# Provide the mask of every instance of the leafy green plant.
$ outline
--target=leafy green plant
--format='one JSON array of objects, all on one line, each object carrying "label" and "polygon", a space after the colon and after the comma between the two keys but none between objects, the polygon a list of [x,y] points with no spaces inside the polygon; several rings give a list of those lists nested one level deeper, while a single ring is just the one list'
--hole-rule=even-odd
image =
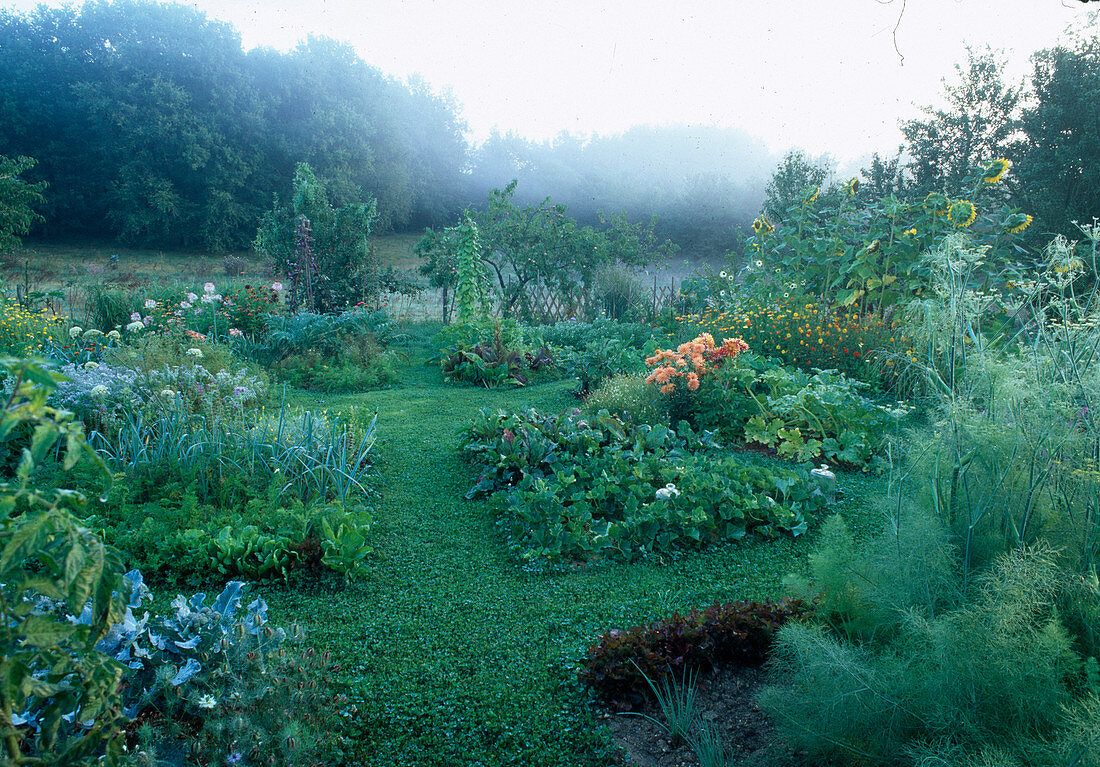
[{"label": "leafy green plant", "polygon": [[[6,763],[25,765],[94,764],[102,757],[115,764],[122,750],[119,683],[124,669],[96,646],[122,615],[122,567],[118,555],[82,524],[76,515],[83,512],[88,497],[81,491],[36,483],[36,468],[57,458],[66,474],[83,463],[103,485],[111,481],[104,465],[84,439],[82,427],[67,414],[45,404],[57,378],[38,362],[4,359],[3,366],[15,382],[0,414],[0,438],[6,455],[19,457],[0,483],[0,507],[4,513],[0,533],[0,615],[6,628],[0,647],[0,664],[5,670],[0,690],[0,735]],[[72,614],[84,615],[78,622],[67,620]]]},{"label": "leafy green plant", "polygon": [[585,405],[590,417],[596,417],[600,411],[605,411],[628,423],[645,424],[654,424],[662,422],[665,417],[664,403],[658,391],[646,382],[640,374],[619,374],[609,378],[585,398]]},{"label": "leafy green plant", "polygon": [[733,753],[729,751],[722,740],[717,727],[704,719],[700,719],[697,723],[694,731],[688,739],[701,767],[732,767],[735,758]]},{"label": "leafy green plant", "polygon": [[440,366],[445,378],[449,381],[493,388],[504,385],[526,385],[529,373],[552,367],[554,362],[552,352],[546,347],[533,348],[525,345],[522,333],[516,324],[494,320],[490,325],[466,324],[444,332],[443,337],[463,339],[443,349],[440,354]]},{"label": "leafy green plant", "polygon": [[[1006,549],[1031,545],[1041,537],[1062,548],[1075,566],[1087,571],[1097,560],[1100,538],[1095,515],[1100,489],[1096,481],[1097,446],[1100,442],[1095,396],[1100,380],[1100,336],[1094,323],[1100,299],[1095,283],[1088,286],[1085,260],[1096,260],[1100,233],[1093,227],[1082,227],[1089,243],[1082,251],[1062,237],[1053,239],[1035,279],[1015,283],[1007,293],[983,294],[972,289],[967,275],[987,268],[984,251],[963,238],[951,238],[925,258],[936,283],[934,295],[912,307],[918,353],[904,369],[928,400],[932,429],[916,434],[910,452],[919,458],[898,472],[893,489],[896,498],[913,493],[946,522],[969,568],[981,568]],[[986,312],[988,306],[1000,306],[1001,312]]]},{"label": "leafy green plant", "polygon": [[128,716],[144,722],[143,746],[153,752],[176,753],[193,762],[294,764],[311,763],[335,745],[335,729],[347,697],[334,693],[323,677],[335,669],[330,654],[304,646],[304,635],[296,626],[289,632],[268,623],[266,602],[258,596],[241,612],[247,585],[234,580],[207,606],[205,593],[173,599],[169,615],[151,615],[141,607],[150,596],[139,571],[127,572],[129,603],[123,620],[113,626],[99,648],[126,667],[124,705]]},{"label": "leafy green plant", "polygon": [[360,571],[370,550],[371,518],[365,507],[371,496],[376,417],[362,425],[350,419],[309,412],[293,413],[285,407],[250,424],[189,417],[184,412],[167,410],[158,417],[131,416],[116,435],[93,434],[96,446],[113,468],[126,474],[100,511],[101,524],[111,531],[119,545],[150,572],[188,579],[209,570],[255,577],[284,577],[293,568],[324,565],[353,576]]},{"label": "leafy green plant", "polygon": [[835,371],[817,371],[811,374],[737,351],[744,344],[736,339],[724,339],[722,347],[716,347],[711,336],[705,333],[673,350],[659,350],[645,362],[655,368],[646,379],[666,395],[671,420],[686,420],[695,428],[715,430],[725,438],[759,444],[775,449],[779,455],[799,462],[825,460],[870,470],[884,467],[881,451],[889,433],[909,411],[899,404],[891,408],[878,404],[863,394],[869,386]]},{"label": "leafy green plant", "polygon": [[[1001,267],[1015,262],[1014,236],[1030,222],[1030,217],[1001,206],[993,189],[1003,178],[1007,161],[994,160],[977,169],[966,179],[965,190],[957,197],[934,191],[920,200],[902,200],[892,194],[875,200],[860,194],[857,178],[822,195],[816,186],[807,187],[795,202],[788,206],[778,230],[766,217],[758,218],[748,244],[749,262],[742,281],[749,283],[769,283],[772,295],[782,292],[794,274],[800,292],[827,306],[858,307],[858,316],[881,315],[890,307],[899,305],[931,288],[929,274],[920,264],[921,253],[938,246],[949,233],[966,231],[991,248],[990,258]],[[990,198],[990,206],[982,206],[984,196]]]},{"label": "leafy green plant", "polygon": [[686,429],[679,434],[663,425],[628,425],[604,412],[590,422],[578,410],[562,416],[546,416],[530,410],[515,414],[483,411],[464,435],[463,449],[482,474],[466,497],[497,494],[498,522],[514,551],[524,559],[581,560],[602,557],[630,560],[664,555],[678,549],[701,547],[712,541],[740,539],[751,532],[769,536],[783,532],[798,535],[806,529],[805,515],[824,504],[823,496],[813,493],[807,476],[796,471],[771,471],[726,454],[710,435],[696,436]]},{"label": "leafy green plant", "polygon": [[564,373],[578,381],[577,396],[583,397],[607,379],[618,374],[633,373],[640,374],[644,368],[637,350],[625,346],[618,339],[610,338],[600,341],[588,343],[583,349],[576,350],[564,356],[561,367]]},{"label": "leafy green plant", "polygon": [[455,304],[458,323],[484,320],[488,317],[489,305],[485,277],[481,260],[481,251],[477,225],[467,212],[455,232],[457,238],[456,255],[457,280]]},{"label": "leafy green plant", "polygon": [[818,759],[843,756],[887,763],[920,764],[930,754],[946,755],[959,764],[979,763],[980,755],[996,749],[1011,763],[1061,764],[1051,753],[1076,753],[1078,758],[1095,759],[1098,745],[1087,728],[1096,726],[1095,689],[1088,680],[1085,662],[1059,611],[1060,596],[1076,579],[1060,568],[1050,548],[1019,549],[1002,555],[965,590],[958,568],[946,579],[927,579],[925,592],[900,592],[907,598],[896,602],[893,584],[914,582],[905,567],[919,562],[930,546],[937,548],[933,558],[954,558],[945,535],[934,541],[910,539],[900,544],[891,530],[882,535],[882,548],[903,549],[902,565],[878,567],[870,584],[857,569],[835,579],[862,596],[857,604],[864,614],[878,615],[870,641],[850,642],[820,626],[792,623],[779,630],[774,654],[775,666],[790,681],[765,691],[760,701],[792,742]]}]

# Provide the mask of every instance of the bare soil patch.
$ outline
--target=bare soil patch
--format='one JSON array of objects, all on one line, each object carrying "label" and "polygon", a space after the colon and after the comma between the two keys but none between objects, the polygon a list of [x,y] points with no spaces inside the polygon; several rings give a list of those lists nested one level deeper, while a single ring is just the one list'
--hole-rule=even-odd
[{"label": "bare soil patch", "polygon": [[[809,767],[804,754],[793,751],[780,737],[770,721],[755,703],[760,687],[769,682],[768,672],[762,668],[726,667],[699,675],[696,703],[700,716],[718,729],[720,735],[733,755],[732,764],[742,767]],[[599,719],[608,725],[615,742],[624,752],[626,765],[633,767],[698,767],[699,761],[689,744],[673,746],[669,735],[663,728],[646,718],[630,713],[606,710],[598,714]],[[662,716],[656,701],[649,700],[636,711],[662,721]]]}]

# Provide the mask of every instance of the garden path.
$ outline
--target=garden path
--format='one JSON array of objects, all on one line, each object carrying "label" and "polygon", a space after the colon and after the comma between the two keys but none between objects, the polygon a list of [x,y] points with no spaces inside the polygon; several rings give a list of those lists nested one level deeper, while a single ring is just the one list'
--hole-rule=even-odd
[{"label": "garden path", "polygon": [[397,389],[323,399],[299,393],[293,403],[344,411],[351,407],[378,409],[381,467],[385,485],[375,527],[376,548],[370,576],[346,585],[336,579],[271,591],[269,600],[279,622],[301,621],[316,646],[331,650],[343,667],[340,676],[353,700],[361,700],[359,717],[349,723],[355,742],[351,762],[392,767],[423,765],[486,767],[505,765],[610,765],[609,736],[595,725],[571,667],[595,637],[610,628],[631,626],[674,611],[723,600],[764,597],[778,593],[780,578],[806,559],[804,541],[748,542],[683,557],[666,566],[610,564],[562,572],[536,572],[513,563],[500,541],[489,504],[462,499],[473,477],[458,453],[458,431],[480,407],[513,409],[528,405],[556,411],[572,405],[571,382],[548,382],[517,389],[488,390],[446,385],[437,370],[413,363]]}]

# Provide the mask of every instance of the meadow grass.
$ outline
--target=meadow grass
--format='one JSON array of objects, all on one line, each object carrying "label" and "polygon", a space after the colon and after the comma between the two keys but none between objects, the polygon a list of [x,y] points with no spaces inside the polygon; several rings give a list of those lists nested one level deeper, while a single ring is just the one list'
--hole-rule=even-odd
[{"label": "meadow grass", "polygon": [[[301,622],[316,645],[331,650],[342,667],[338,677],[360,709],[348,723],[354,757],[359,763],[400,767],[442,765],[610,765],[615,752],[605,729],[595,724],[585,691],[575,680],[574,664],[599,634],[719,601],[779,596],[782,576],[803,569],[811,537],[750,540],[681,556],[668,563],[600,564],[553,572],[519,566],[505,551],[488,502],[462,499],[474,477],[458,455],[458,431],[480,407],[515,409],[529,404],[551,412],[573,406],[572,381],[557,381],[516,389],[486,390],[445,385],[438,370],[422,364],[430,349],[423,335],[410,341],[411,363],[399,388],[365,394],[319,397],[302,392],[287,393],[289,403],[338,411],[353,407],[377,411],[385,494],[376,517],[376,549],[369,577],[345,585],[339,581],[264,588],[278,623]],[[841,476],[846,499],[838,505],[858,529],[872,527],[865,498],[876,482],[864,476]]]}]

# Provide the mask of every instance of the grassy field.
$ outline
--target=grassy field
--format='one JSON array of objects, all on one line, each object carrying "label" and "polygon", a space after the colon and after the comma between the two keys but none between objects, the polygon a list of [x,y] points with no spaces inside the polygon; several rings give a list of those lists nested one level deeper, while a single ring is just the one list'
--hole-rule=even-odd
[{"label": "grassy field", "polygon": [[[348,722],[353,743],[349,763],[394,767],[435,766],[557,765],[575,767],[613,764],[613,748],[605,728],[595,723],[585,692],[575,681],[574,664],[598,634],[719,601],[780,595],[782,576],[803,567],[812,537],[752,540],[682,556],[666,564],[604,564],[557,572],[526,569],[510,559],[494,526],[493,511],[487,502],[462,500],[473,478],[457,453],[458,431],[480,407],[513,408],[529,405],[556,411],[573,405],[571,381],[550,382],[519,389],[487,390],[446,385],[437,369],[423,365],[432,346],[424,339],[412,341],[409,366],[398,389],[356,395],[321,397],[301,392],[290,395],[294,404],[329,409],[366,408],[379,411],[384,496],[377,514],[376,548],[370,577],[348,584],[335,580],[301,586],[265,586],[264,592],[279,623],[301,622],[317,645],[332,651],[343,666],[339,679],[359,706],[359,714]],[[868,525],[869,513],[864,502],[874,483],[859,475],[839,478],[847,496],[839,508],[860,527]]]}]

